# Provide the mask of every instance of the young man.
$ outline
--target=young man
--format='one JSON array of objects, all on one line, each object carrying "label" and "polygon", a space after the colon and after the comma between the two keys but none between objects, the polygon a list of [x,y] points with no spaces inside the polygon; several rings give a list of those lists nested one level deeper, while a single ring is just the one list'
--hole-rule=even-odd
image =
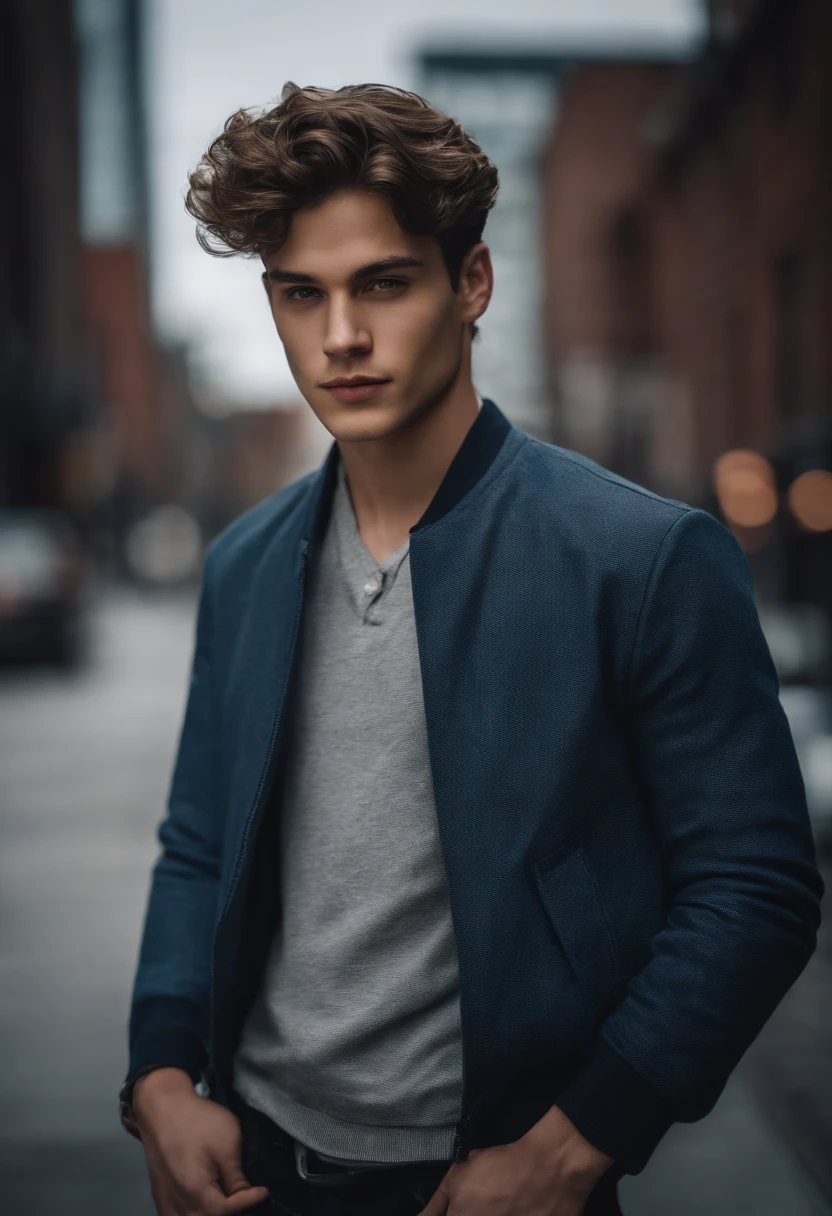
[{"label": "young man", "polygon": [[207,248],[260,255],[273,318],[299,389],[335,440],[324,465],[238,519],[208,549],[189,698],[150,899],[131,1013],[131,1068],[121,1097],[124,1121],[143,1141],[159,1216],[219,1216],[263,1206],[282,1213],[405,1216],[607,1216],[618,1211],[616,1180],[641,1170],[670,1124],[707,1115],[740,1057],[813,953],[822,892],[798,766],[758,618],[748,566],[732,535],[707,513],[654,495],[565,450],[530,439],[476,393],[471,374],[472,329],[490,301],[493,268],[481,234],[498,186],[495,168],[459,126],[412,94],[371,84],[333,91],[287,86],[280,104],[262,115],[235,114],[192,176],[188,204]]}]

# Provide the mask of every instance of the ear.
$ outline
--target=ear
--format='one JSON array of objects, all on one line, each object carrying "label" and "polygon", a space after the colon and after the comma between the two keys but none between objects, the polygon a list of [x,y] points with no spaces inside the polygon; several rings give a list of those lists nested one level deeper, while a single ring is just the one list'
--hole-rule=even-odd
[{"label": "ear", "polygon": [[259,254],[263,270],[261,274],[261,279],[268,299],[271,303],[271,281],[268,277],[268,267],[265,256],[261,253]]},{"label": "ear", "polygon": [[487,309],[493,290],[494,276],[489,247],[481,241],[466,253],[460,268],[459,291],[463,322],[475,322]]}]

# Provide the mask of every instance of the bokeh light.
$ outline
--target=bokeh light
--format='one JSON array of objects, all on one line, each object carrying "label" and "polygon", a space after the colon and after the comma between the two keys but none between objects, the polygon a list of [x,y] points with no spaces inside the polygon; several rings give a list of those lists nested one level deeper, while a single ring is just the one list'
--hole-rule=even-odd
[{"label": "bokeh light", "polygon": [[797,477],[788,490],[787,499],[790,510],[801,525],[809,531],[824,532],[832,530],[832,472],[821,469],[813,469]]},{"label": "bokeh light", "polygon": [[750,449],[735,449],[725,453],[714,463],[713,482],[720,508],[725,516],[731,523],[744,528],[760,528],[771,522],[777,513],[778,499],[774,471],[770,463],[764,456]]}]

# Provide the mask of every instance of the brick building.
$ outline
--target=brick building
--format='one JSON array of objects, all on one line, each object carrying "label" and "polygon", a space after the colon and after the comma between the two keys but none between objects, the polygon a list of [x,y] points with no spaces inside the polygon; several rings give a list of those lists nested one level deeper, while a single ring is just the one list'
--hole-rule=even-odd
[{"label": "brick building", "polygon": [[62,445],[84,419],[83,320],[81,306],[81,248],[78,207],[77,51],[70,3],[65,0],[9,0],[0,7],[0,100],[6,121],[0,189],[0,506],[61,505],[63,498]]},{"label": "brick building", "polygon": [[715,458],[727,447],[750,446],[778,459],[821,444],[832,410],[832,355],[827,338],[832,322],[832,84],[827,67],[832,47],[832,8],[822,0],[763,0],[755,6],[725,5],[726,10],[747,9],[737,38],[713,47],[663,145],[648,189],[654,233],[653,288],[656,305],[656,345],[691,384],[697,423],[696,471],[704,481]]},{"label": "brick building", "polygon": [[150,307],[147,142],[143,74],[145,3],[141,0],[74,0],[80,55],[81,205],[83,303],[89,373],[100,419],[99,436],[109,455],[112,479],[105,514],[117,565],[126,531],[155,504],[178,500],[183,480],[185,431],[191,406],[187,375],[183,375],[182,352],[164,351],[154,330]]},{"label": "brick building", "polygon": [[47,506],[70,511],[85,528],[101,509],[105,526],[118,532],[137,509],[175,493],[181,470],[181,422],[190,404],[188,388],[153,335],[148,298],[145,161],[140,74],[140,0],[11,0],[0,6],[0,99],[9,121],[0,184],[0,507]]},{"label": "brick building", "polygon": [[[650,277],[652,230],[645,185],[651,174],[655,140],[662,134],[662,107],[679,94],[685,69],[677,63],[605,60],[575,64],[563,82],[558,117],[543,161],[545,298],[544,313],[550,392],[556,403],[556,438],[639,480],[654,480],[676,488],[673,473],[653,450],[658,442],[652,401],[671,396],[657,353]],[[664,445],[677,453],[681,442]]]},{"label": "brick building", "polygon": [[832,8],[826,0],[715,0],[710,4],[711,36],[697,63],[660,74],[638,64],[588,64],[577,68],[564,94],[544,173],[548,286],[546,317],[552,391],[561,441],[585,450],[647,485],[711,507],[714,461],[729,448],[753,448],[772,461],[781,497],[778,515],[763,527],[736,530],[749,550],[760,550],[773,593],[789,599],[817,599],[832,613],[832,533],[813,534],[798,525],[784,504],[793,478],[811,468],[831,468],[830,427],[832,416],[832,206]]}]

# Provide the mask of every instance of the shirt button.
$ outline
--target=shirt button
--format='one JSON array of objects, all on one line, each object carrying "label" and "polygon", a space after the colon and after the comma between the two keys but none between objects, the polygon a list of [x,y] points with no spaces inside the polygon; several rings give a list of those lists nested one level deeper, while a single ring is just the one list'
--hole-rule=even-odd
[{"label": "shirt button", "polygon": [[380,589],[381,582],[377,575],[374,575],[364,586],[363,591],[369,596],[375,595]]}]

